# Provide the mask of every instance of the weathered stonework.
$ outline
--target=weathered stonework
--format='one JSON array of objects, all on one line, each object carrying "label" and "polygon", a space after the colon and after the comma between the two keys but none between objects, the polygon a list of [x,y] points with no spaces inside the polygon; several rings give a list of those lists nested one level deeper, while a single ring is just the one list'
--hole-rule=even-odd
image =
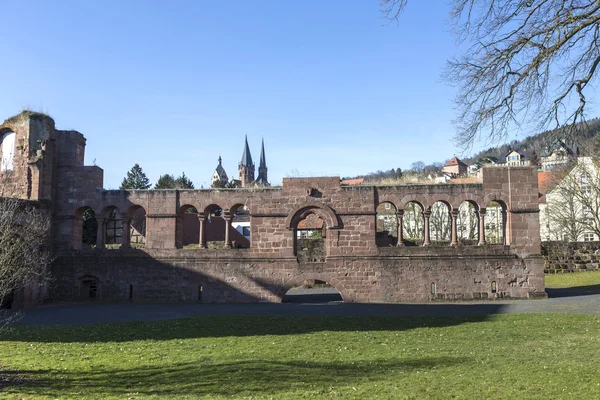
[{"label": "weathered stonework", "polygon": [[600,242],[558,242],[552,241],[542,243],[542,254],[544,258],[545,268],[545,273],[562,273],[600,270]]},{"label": "weathered stonework", "polygon": [[[341,186],[339,177],[309,178],[284,178],[282,187],[266,188],[197,190],[104,190],[101,168],[83,166],[84,137],[76,132],[54,130],[54,122],[47,116],[40,122],[25,124],[29,129],[6,122],[0,128],[13,129],[22,139],[47,135],[46,146],[30,178],[23,178],[24,167],[15,171],[15,176],[32,188],[20,193],[20,197],[47,201],[53,213],[53,243],[56,259],[52,267],[54,280],[45,299],[73,301],[87,298],[92,284],[94,297],[99,300],[235,302],[280,301],[288,289],[306,280],[315,279],[326,281],[336,288],[346,302],[384,302],[541,297],[545,296],[539,233],[537,177],[534,167],[484,168],[482,184],[379,186]],[[390,202],[397,208],[400,221],[406,205],[412,201],[422,205],[426,219],[434,202],[441,201],[448,205],[453,221],[453,243],[456,244],[455,210],[465,201],[471,202],[482,217],[489,202],[495,201],[503,206],[505,221],[504,245],[486,245],[484,236],[480,235],[479,246],[417,246],[376,247],[376,208],[383,202]],[[101,231],[105,220],[113,209],[118,211],[126,228],[134,214],[142,208],[146,214],[146,243],[144,249],[131,249],[126,235],[121,249],[106,249],[100,233],[96,249],[82,249],[82,214],[87,207],[94,209]],[[323,262],[299,263],[295,249],[297,224],[312,212],[325,222],[323,244],[325,255]],[[243,205],[250,211],[250,248],[232,248],[231,220]],[[225,228],[223,250],[206,249],[206,227],[216,206],[221,209]],[[185,211],[190,205],[197,209],[200,228],[198,248],[183,250]],[[41,299],[24,299],[32,303]]]}]

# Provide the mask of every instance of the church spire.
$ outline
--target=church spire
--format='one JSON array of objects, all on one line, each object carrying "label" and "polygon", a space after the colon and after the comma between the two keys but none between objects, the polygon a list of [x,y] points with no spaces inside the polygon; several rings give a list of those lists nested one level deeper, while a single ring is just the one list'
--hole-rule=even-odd
[{"label": "church spire", "polygon": [[240,166],[249,167],[253,164],[247,138],[247,134],[245,137],[245,145],[242,157],[240,164]]},{"label": "church spire", "polygon": [[265,168],[266,170],[266,163],[264,145],[264,137],[262,138],[261,149],[260,157],[259,170]]},{"label": "church spire", "polygon": [[269,186],[267,174],[267,170],[265,153],[264,146],[264,137],[262,140],[261,149],[260,160],[258,172],[258,177],[256,181],[258,185],[267,186]]}]

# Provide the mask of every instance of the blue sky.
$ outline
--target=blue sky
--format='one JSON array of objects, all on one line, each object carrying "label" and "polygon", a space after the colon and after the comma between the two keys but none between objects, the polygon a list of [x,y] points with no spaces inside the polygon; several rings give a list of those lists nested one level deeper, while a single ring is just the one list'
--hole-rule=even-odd
[{"label": "blue sky", "polygon": [[246,131],[254,160],[258,161],[261,140],[264,136],[270,181],[276,185],[285,176],[356,175],[393,168],[407,168],[415,161],[431,162],[449,160],[457,151],[450,141],[454,133],[452,101],[454,89],[441,82],[440,75],[447,59],[459,51],[447,28],[448,8],[443,1],[429,2],[427,8],[419,1],[411,1],[399,25],[389,25],[382,19],[377,0],[313,0],[295,1],[265,0],[217,2],[213,1],[18,1],[0,0],[0,12],[5,22],[0,44],[4,59],[0,67],[0,121],[28,107],[51,114],[59,129],[76,129],[87,137],[86,165],[94,162],[105,170],[105,188],[116,188],[134,163],[139,163],[154,184],[161,173],[186,174],[198,186],[208,187],[219,154],[230,177],[236,177]]}]

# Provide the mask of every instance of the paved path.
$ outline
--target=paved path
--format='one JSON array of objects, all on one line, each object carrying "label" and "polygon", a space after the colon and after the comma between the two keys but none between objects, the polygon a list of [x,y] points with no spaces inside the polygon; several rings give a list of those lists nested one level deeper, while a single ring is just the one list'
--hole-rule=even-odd
[{"label": "paved path", "polygon": [[551,298],[544,300],[528,300],[411,304],[346,304],[339,302],[304,304],[300,303],[286,304],[261,303],[257,304],[134,304],[130,303],[110,304],[88,304],[50,305],[24,311],[18,322],[21,325],[47,325],[84,324],[147,320],[160,320],[199,316],[250,315],[285,316],[474,316],[513,313],[553,313],[560,312],[594,314],[600,315],[600,293],[592,294],[570,290],[560,290],[548,291]]}]

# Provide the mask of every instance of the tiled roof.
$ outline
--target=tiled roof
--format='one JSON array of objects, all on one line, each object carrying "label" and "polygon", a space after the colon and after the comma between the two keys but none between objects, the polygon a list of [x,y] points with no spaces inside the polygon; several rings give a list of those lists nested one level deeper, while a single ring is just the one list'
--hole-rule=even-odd
[{"label": "tiled roof", "polygon": [[460,160],[455,156],[451,159],[444,165],[445,167],[452,166],[460,165],[467,166],[465,163]]},{"label": "tiled roof", "polygon": [[364,178],[358,178],[354,179],[345,179],[340,181],[341,185],[359,185],[363,183],[364,182]]},{"label": "tiled roof", "polygon": [[546,194],[549,188],[554,182],[553,175],[551,171],[547,171],[543,172],[538,172],[538,184],[539,198],[539,202],[545,203],[546,199]]}]

